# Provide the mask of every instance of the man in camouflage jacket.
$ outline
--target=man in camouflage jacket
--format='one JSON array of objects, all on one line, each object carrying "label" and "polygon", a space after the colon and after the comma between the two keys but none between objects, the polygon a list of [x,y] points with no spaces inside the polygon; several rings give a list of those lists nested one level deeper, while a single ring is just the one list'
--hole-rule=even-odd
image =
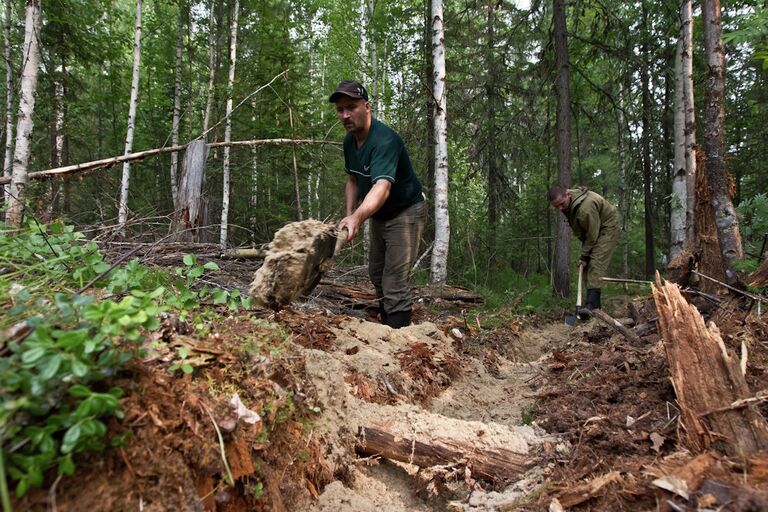
[{"label": "man in camouflage jacket", "polygon": [[583,187],[571,189],[556,185],[549,189],[548,196],[550,203],[564,214],[575,235],[582,243],[579,265],[585,267],[587,281],[586,314],[601,307],[600,299],[602,282],[620,233],[619,219],[616,208],[600,195]]}]

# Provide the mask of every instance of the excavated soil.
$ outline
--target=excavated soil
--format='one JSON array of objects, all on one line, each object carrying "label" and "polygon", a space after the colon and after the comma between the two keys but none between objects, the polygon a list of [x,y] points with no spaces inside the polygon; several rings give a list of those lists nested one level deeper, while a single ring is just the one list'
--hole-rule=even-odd
[{"label": "excavated soil", "polygon": [[[492,328],[466,322],[466,311],[451,316],[450,304],[443,304],[435,317],[423,301],[416,312],[417,325],[393,331],[357,309],[338,315],[317,299],[276,313],[258,309],[213,325],[203,335],[171,322],[149,337],[147,353],[111,382],[127,389],[122,405],[126,417],[109,425],[112,439],[129,433],[121,447],[78,459],[77,476],[47,481],[45,488],[15,502],[15,510],[101,511],[174,510],[345,512],[560,510],[768,510],[768,458],[762,455],[733,460],[711,452],[697,456],[686,451],[680,442],[678,413],[658,335],[650,335],[634,346],[596,320],[573,327],[507,315]],[[481,478],[465,459],[425,468],[380,457],[359,455],[361,428],[381,428],[414,442],[457,443],[475,450],[505,450],[530,459],[534,465],[522,475]],[[748,379],[753,390],[768,388],[768,341],[760,318],[746,326],[736,320],[722,328],[728,346],[739,347],[746,336],[751,340]],[[179,343],[189,348],[197,370],[191,376],[168,371]],[[250,425],[228,404],[236,392],[245,408],[260,415],[260,421]],[[695,492],[685,495],[660,488],[652,482],[675,482],[684,477]],[[228,461],[235,485],[228,484],[223,459]]]}]

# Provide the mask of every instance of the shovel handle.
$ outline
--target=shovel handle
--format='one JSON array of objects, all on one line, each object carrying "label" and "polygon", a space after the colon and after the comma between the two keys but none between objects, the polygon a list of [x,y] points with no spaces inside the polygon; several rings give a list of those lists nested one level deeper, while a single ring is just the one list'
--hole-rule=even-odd
[{"label": "shovel handle", "polygon": [[340,253],[342,247],[347,240],[349,235],[349,232],[346,226],[338,232],[334,252],[334,257]]},{"label": "shovel handle", "polygon": [[578,281],[577,301],[576,303],[577,311],[582,305],[582,284],[583,270],[584,266],[579,264]]}]

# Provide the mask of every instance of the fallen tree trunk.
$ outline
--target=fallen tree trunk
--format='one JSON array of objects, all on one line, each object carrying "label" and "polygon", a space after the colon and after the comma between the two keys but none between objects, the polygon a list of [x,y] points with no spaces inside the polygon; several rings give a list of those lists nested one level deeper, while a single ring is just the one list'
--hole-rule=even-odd
[{"label": "fallen tree trunk", "polygon": [[379,455],[389,459],[416,465],[420,467],[429,467],[460,463],[469,468],[474,478],[490,481],[515,480],[536,463],[530,457],[500,448],[492,449],[485,449],[455,441],[437,439],[424,442],[396,435],[379,427],[366,427],[360,426],[358,433],[356,448],[359,454],[368,456]]},{"label": "fallen tree trunk", "polygon": [[768,424],[753,404],[734,409],[731,404],[752,397],[737,359],[728,353],[716,325],[712,323],[707,328],[700,313],[683,298],[678,287],[671,283],[662,283],[659,274],[653,293],[659,315],[659,326],[668,360],[671,378],[680,408],[687,444],[692,450],[701,451],[715,444],[722,444],[725,452],[736,455],[746,455],[768,447]]},{"label": "fallen tree trunk", "polygon": [[639,344],[640,340],[639,336],[612,317],[606,313],[601,309],[595,309],[591,311],[593,315],[617,331],[629,341],[633,343]]},{"label": "fallen tree trunk", "polygon": [[[185,150],[188,145],[179,145],[152,149],[93,161],[29,173],[27,179],[32,180],[48,179],[67,176],[75,173],[88,172],[111,167],[121,163],[140,161],[147,157],[167,153],[172,153]],[[301,144],[340,145],[338,141],[303,139],[299,140],[284,138],[270,139],[210,143],[205,146],[209,148],[228,146],[232,147],[239,146],[250,146],[292,144]],[[11,177],[0,177],[0,185],[11,183]]]}]

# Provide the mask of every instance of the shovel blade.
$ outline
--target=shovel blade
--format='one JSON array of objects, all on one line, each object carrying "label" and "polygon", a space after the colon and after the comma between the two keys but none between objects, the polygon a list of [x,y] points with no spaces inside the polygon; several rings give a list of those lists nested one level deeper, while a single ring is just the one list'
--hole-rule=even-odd
[{"label": "shovel blade", "polygon": [[577,321],[577,317],[574,315],[567,314],[569,315],[565,315],[564,323],[569,326],[575,326]]}]

